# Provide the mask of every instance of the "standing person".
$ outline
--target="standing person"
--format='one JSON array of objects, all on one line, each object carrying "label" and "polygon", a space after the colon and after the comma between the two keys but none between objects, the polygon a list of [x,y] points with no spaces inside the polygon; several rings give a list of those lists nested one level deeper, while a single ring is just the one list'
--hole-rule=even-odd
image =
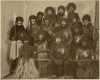
[{"label": "standing person", "polygon": [[36,52],[34,47],[30,45],[30,37],[27,35],[25,35],[24,38],[24,44],[23,45],[19,50],[20,55],[19,55],[18,59],[18,63],[17,68],[14,73],[14,76],[18,79],[34,79],[39,78],[39,74],[35,65],[33,57],[34,57],[34,55]]},{"label": "standing person", "polygon": [[75,12],[76,8],[76,5],[73,3],[69,3],[66,8],[68,13],[68,15],[67,19],[70,26],[72,23],[72,17],[73,13],[77,14],[78,15],[77,18],[78,16],[78,21],[80,21],[80,19],[78,13]]},{"label": "standing person", "polygon": [[[77,62],[78,66],[77,71],[77,74],[76,74],[79,79],[94,79],[98,77],[97,74],[97,69],[93,60],[94,59],[94,55],[93,50],[89,48],[89,44],[87,43],[89,43],[89,39],[88,36],[83,36],[81,40],[80,41],[80,45],[81,45],[79,49],[77,50],[76,59],[80,61]],[[92,61],[87,60],[89,59]]]},{"label": "standing person", "polygon": [[60,77],[64,75],[64,77],[67,76],[71,75],[70,74],[70,63],[66,60],[70,59],[70,53],[69,55],[70,51],[68,46],[67,48],[62,42],[61,34],[56,34],[54,38],[55,40],[55,42],[51,44],[49,55],[49,57],[52,61],[51,60],[48,64],[48,69],[50,74],[51,74],[50,78],[56,78]]},{"label": "standing person", "polygon": [[42,27],[43,23],[43,14],[40,10],[37,14],[37,25],[41,27]]},{"label": "standing person", "polygon": [[66,18],[65,13],[65,7],[61,5],[58,7],[57,20],[57,21],[59,24],[59,26],[63,18]]},{"label": "standing person", "polygon": [[27,27],[27,31],[29,35],[33,41],[32,46],[33,44],[33,43],[37,41],[38,39],[38,35],[39,31],[41,31],[40,25],[39,27],[37,24],[37,17],[35,15],[31,15],[29,18],[30,24],[31,25]]},{"label": "standing person", "polygon": [[44,18],[45,23],[44,23],[43,27],[43,31],[44,31],[46,35],[46,39],[50,45],[52,42],[52,38],[54,34],[54,29],[55,29],[51,24],[50,20],[48,18]]},{"label": "standing person", "polygon": [[[87,14],[82,17],[83,25],[83,31],[84,35],[87,35],[88,36],[90,41],[89,40],[90,46],[90,48],[92,48],[95,54],[96,52],[96,44],[99,38],[99,35],[96,29],[91,22],[91,18],[90,15]],[[93,37],[94,35],[94,39]],[[94,31],[94,29],[95,29],[95,30]]]},{"label": "standing person", "polygon": [[24,21],[22,17],[18,16],[20,17],[16,17],[16,21],[14,26],[12,27],[10,31],[9,38],[11,41],[11,45],[10,54],[10,58],[12,61],[12,68],[11,66],[12,70],[12,71],[16,69],[18,58],[18,52],[19,48],[22,44],[22,43],[19,39],[20,34],[24,32],[25,30],[25,29],[22,23],[24,22],[22,21]]},{"label": "standing person", "polygon": [[57,21],[56,17],[55,10],[53,7],[47,7],[45,10],[45,14],[44,18],[48,18],[51,23],[50,24],[54,26],[56,25]]},{"label": "standing person", "polygon": [[[42,31],[41,30],[38,37],[38,41],[34,44],[36,48],[37,53],[36,54],[36,58],[39,59],[48,59],[48,54],[49,48],[48,43],[45,39],[45,37],[46,37],[44,32]],[[38,61],[38,70],[41,78],[42,77],[47,77],[48,72],[47,71],[47,61],[46,60],[44,61],[40,61],[42,60]]]}]

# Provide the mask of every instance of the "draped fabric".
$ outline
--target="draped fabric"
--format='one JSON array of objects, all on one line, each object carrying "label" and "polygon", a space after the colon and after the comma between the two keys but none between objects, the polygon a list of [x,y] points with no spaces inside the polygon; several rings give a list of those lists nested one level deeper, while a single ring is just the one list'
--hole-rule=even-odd
[{"label": "draped fabric", "polygon": [[9,74],[10,72],[10,63],[11,65],[10,60],[10,56],[9,58],[10,54],[10,47],[11,41],[9,39],[9,33],[11,28],[12,28],[14,20],[13,17],[14,19],[14,14],[15,12],[16,16],[20,16],[25,17],[23,16],[24,14],[24,2],[22,1],[15,1],[17,2],[13,1],[2,1],[1,4],[1,74],[2,72],[1,77],[3,77]]}]

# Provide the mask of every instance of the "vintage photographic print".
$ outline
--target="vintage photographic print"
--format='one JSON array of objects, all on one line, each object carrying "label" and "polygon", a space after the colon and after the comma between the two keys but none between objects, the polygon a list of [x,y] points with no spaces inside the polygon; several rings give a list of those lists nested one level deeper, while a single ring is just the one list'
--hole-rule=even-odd
[{"label": "vintage photographic print", "polygon": [[18,0],[20,1],[15,0],[9,1],[11,0],[4,1],[2,0],[1,3],[1,79],[98,79],[100,78],[99,73],[99,0],[35,0],[31,1],[27,0]]}]

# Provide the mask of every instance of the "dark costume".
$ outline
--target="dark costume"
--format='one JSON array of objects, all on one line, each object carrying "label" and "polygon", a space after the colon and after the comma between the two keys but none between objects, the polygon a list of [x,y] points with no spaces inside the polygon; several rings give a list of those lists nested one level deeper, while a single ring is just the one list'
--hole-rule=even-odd
[{"label": "dark costume", "polygon": [[[50,52],[49,53],[49,57],[52,61],[51,60],[48,64],[48,69],[50,74],[53,75],[57,75],[55,76],[59,77],[63,75],[67,76],[71,74],[69,73],[70,71],[69,72],[70,68],[69,70],[70,66],[69,68],[70,64],[67,60],[70,58],[69,52],[70,54],[69,47],[66,47],[64,44],[60,43],[62,44],[58,44],[55,42],[51,44]],[[55,37],[55,40],[57,38],[61,38],[61,34],[60,37],[58,33]]]},{"label": "dark costume", "polygon": [[95,48],[96,48],[96,44],[98,39],[99,39],[99,35],[96,28],[94,28],[94,26],[92,24],[91,22],[90,24],[91,20],[91,19],[89,15],[84,15],[82,19],[83,23],[85,21],[83,20],[88,20],[89,22],[90,23],[86,25],[83,25],[83,33],[89,37],[90,41],[90,47]]},{"label": "dark costume", "polygon": [[43,19],[43,13],[39,11],[37,14],[37,26],[38,24],[41,28],[42,27]]},{"label": "dark costume", "polygon": [[[93,58],[94,60],[94,55],[93,50],[88,48],[88,37],[86,37],[84,36],[80,41],[80,45],[81,45],[79,49],[77,50],[76,59],[78,60],[77,65],[78,63],[77,73],[78,74],[76,74],[79,79],[92,79],[97,78],[97,71],[94,61],[92,61]],[[85,41],[86,42],[86,46],[82,46],[82,42]],[[91,59],[90,61],[87,59]]]},{"label": "dark costume", "polygon": [[[30,22],[30,26],[27,27],[27,31],[29,35],[33,41],[33,44],[35,40],[36,42],[38,39],[38,35],[39,31],[41,31],[40,25],[39,27],[36,23],[37,19],[36,16],[32,15],[29,17]],[[33,25],[31,21],[33,18],[35,21],[35,23]]]},{"label": "dark costume", "polygon": [[[21,41],[19,38],[21,34],[22,33],[26,30],[25,29],[23,25],[22,26],[23,20],[23,18],[21,17],[16,17],[16,21],[14,26],[12,27],[9,35],[9,39],[11,40],[11,45],[10,54],[10,58],[12,61],[12,67],[10,67],[14,70],[15,69],[17,65],[17,60],[19,59],[17,59],[19,55],[19,49],[22,45],[22,41],[21,43],[22,39]],[[21,25],[18,25],[18,21],[21,21],[22,22]],[[19,40],[20,40],[20,41],[19,42]]]},{"label": "dark costume", "polygon": [[37,39],[39,40],[34,44],[36,48],[37,53],[36,54],[36,58],[39,59],[40,59],[40,61],[38,61],[38,70],[41,78],[42,77],[47,77],[48,72],[47,71],[47,61],[46,60],[42,61],[41,60],[41,59],[48,59],[48,52],[49,50],[48,43],[49,42],[45,41],[45,36],[44,32],[41,31],[39,34],[40,35],[44,36],[43,37],[43,39],[41,40]]},{"label": "dark costume", "polygon": [[[52,7],[47,7],[45,10],[45,14],[44,18],[48,18],[50,22],[50,24],[54,26],[55,24],[56,22],[57,24],[56,14],[55,13],[55,9]],[[51,10],[51,12],[53,13],[49,14]]]},{"label": "dark costume", "polygon": [[15,71],[14,76],[18,79],[32,79],[39,78],[39,74],[35,66],[33,58],[34,57],[34,53],[36,52],[34,48],[35,47],[30,46],[28,42],[30,42],[30,40],[29,36],[24,36],[24,41],[29,41],[26,43],[24,42],[24,45],[20,48],[19,53],[20,54],[18,58],[18,65],[16,70]]}]

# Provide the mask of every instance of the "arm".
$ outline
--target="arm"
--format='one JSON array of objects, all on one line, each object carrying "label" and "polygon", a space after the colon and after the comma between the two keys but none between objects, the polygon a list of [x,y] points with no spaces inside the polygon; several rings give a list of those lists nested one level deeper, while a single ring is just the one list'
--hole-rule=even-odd
[{"label": "arm", "polygon": [[71,44],[73,39],[72,36],[72,32],[69,28],[69,33],[68,31],[70,39],[69,40],[68,44]]},{"label": "arm", "polygon": [[56,59],[54,56],[54,49],[52,45],[51,48],[49,52],[49,58],[51,58],[54,62]]},{"label": "arm", "polygon": [[13,26],[10,31],[9,38],[11,41],[14,37],[15,31],[15,27]]},{"label": "arm", "polygon": [[67,59],[69,59],[70,55],[69,56],[70,52],[70,47],[65,47],[65,55],[62,59],[63,61]]},{"label": "arm", "polygon": [[78,59],[80,51],[79,48],[76,53],[76,59]]}]

